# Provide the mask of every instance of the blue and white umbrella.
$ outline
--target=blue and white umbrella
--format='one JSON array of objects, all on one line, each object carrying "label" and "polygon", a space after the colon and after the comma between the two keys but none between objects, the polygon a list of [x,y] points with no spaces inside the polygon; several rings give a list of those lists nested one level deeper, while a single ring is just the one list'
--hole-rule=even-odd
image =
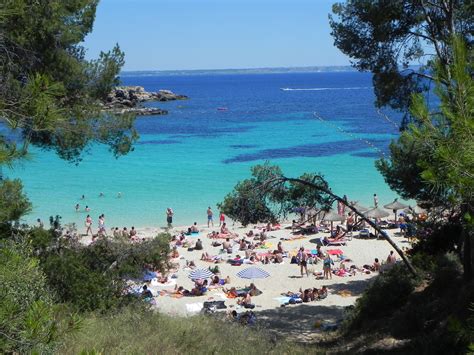
[{"label": "blue and white umbrella", "polygon": [[257,267],[249,267],[249,268],[242,270],[236,274],[238,277],[248,279],[255,279],[266,278],[270,276],[271,275],[267,272]]},{"label": "blue and white umbrella", "polygon": [[193,280],[194,280],[203,279],[201,280],[207,279],[215,275],[209,270],[207,269],[195,269],[190,272],[188,277]]}]

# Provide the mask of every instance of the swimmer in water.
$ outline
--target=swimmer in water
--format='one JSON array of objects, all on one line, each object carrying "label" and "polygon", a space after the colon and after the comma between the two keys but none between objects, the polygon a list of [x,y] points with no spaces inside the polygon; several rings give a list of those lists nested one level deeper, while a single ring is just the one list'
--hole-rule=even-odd
[{"label": "swimmer in water", "polygon": [[87,212],[91,211],[90,210],[90,209],[87,205],[85,208],[86,213]]},{"label": "swimmer in water", "polygon": [[122,197],[122,193],[120,191],[119,193],[118,191],[117,198],[121,198]]},{"label": "swimmer in water", "polygon": [[103,192],[100,192],[99,195],[99,197],[104,197],[105,196]]},{"label": "swimmer in water", "polygon": [[79,212],[80,206],[79,204],[76,204],[75,208],[76,212]]}]

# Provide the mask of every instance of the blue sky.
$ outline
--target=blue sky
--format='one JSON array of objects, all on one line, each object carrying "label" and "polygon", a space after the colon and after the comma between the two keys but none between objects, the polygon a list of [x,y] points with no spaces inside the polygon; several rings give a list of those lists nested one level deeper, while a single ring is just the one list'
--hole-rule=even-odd
[{"label": "blue sky", "polygon": [[220,69],[235,68],[282,67],[309,66],[348,65],[350,60],[333,46],[328,19],[332,4],[339,0],[101,0],[96,16],[93,32],[86,38],[85,45],[88,50],[88,58],[95,58],[101,50],[111,49],[118,42],[126,54],[125,70]]}]

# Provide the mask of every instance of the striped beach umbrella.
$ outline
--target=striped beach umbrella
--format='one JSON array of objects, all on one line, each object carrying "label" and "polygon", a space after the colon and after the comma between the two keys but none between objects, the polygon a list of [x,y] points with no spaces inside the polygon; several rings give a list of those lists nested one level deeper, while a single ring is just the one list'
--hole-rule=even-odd
[{"label": "striped beach umbrella", "polygon": [[195,269],[190,272],[188,277],[192,280],[195,281],[193,280],[203,279],[201,280],[207,279],[215,275],[209,270],[207,269]]},{"label": "striped beach umbrella", "polygon": [[241,278],[250,279],[255,279],[266,278],[270,276],[270,274],[264,270],[257,267],[249,267],[237,273],[237,276]]}]

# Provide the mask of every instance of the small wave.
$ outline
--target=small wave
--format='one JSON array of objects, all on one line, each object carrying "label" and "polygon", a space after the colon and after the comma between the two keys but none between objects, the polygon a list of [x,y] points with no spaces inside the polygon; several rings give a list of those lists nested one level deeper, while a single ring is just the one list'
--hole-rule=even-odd
[{"label": "small wave", "polygon": [[368,89],[372,89],[372,87],[371,86],[368,86],[364,87],[336,87],[332,88],[328,87],[324,88],[279,88],[283,91],[317,91],[336,90],[355,90]]}]

